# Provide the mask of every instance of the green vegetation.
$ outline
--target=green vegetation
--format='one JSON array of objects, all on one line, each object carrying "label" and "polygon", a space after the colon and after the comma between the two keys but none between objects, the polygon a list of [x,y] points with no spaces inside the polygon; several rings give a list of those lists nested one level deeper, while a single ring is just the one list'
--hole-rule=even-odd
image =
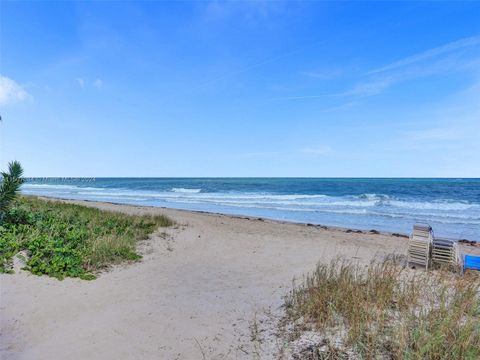
[{"label": "green vegetation", "polygon": [[318,265],[315,272],[307,276],[300,286],[296,286],[287,300],[288,324],[296,324],[290,334],[290,341],[297,339],[305,330],[313,330],[321,334],[323,343],[306,349],[300,356],[304,359],[341,359],[352,358],[375,359],[379,358],[400,359],[480,359],[480,281],[475,273],[461,278],[443,271],[413,273],[398,266],[392,262],[374,263],[367,267],[362,267],[343,261],[337,260],[328,265]]},{"label": "green vegetation", "polygon": [[4,216],[10,205],[13,201],[18,192],[23,181],[22,177],[23,173],[23,170],[19,162],[13,161],[8,164],[8,172],[1,172],[2,178],[0,185],[0,223]]},{"label": "green vegetation", "polygon": [[65,276],[87,279],[95,279],[94,272],[109,265],[127,260],[137,260],[142,257],[136,253],[136,240],[144,239],[158,227],[164,227],[172,225],[172,221],[164,216],[132,216],[120,213],[109,212],[87,207],[59,202],[45,201],[33,198],[19,197],[4,214],[4,220],[0,228],[0,272],[12,272],[13,256],[22,251],[26,252],[26,269],[37,275],[45,274],[62,280]]}]

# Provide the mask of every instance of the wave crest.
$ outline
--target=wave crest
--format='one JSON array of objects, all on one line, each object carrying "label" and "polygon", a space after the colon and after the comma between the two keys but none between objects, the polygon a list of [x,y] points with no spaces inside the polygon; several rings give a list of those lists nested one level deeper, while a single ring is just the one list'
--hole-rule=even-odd
[{"label": "wave crest", "polygon": [[200,193],[202,189],[183,188],[182,188],[172,188],[171,190],[172,192],[181,193]]}]

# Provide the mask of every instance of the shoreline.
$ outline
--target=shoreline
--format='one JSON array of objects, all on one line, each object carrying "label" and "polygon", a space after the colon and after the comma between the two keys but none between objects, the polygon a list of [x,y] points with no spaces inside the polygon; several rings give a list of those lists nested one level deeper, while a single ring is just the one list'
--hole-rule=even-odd
[{"label": "shoreline", "polygon": [[[194,213],[210,215],[218,215],[233,218],[262,221],[266,221],[279,224],[290,224],[320,228],[326,230],[333,230],[347,233],[370,234],[378,234],[400,238],[409,238],[409,234],[400,232],[395,232],[379,230],[373,228],[369,230],[330,225],[320,224],[290,220],[282,220],[271,218],[237,214],[231,214],[202,210],[196,210],[175,208],[162,206],[146,205],[140,205],[116,202],[108,201],[101,201],[85,199],[80,200],[76,199],[53,197],[41,195],[21,195],[23,196],[40,198],[41,199],[76,203],[80,204],[85,203],[100,203],[109,204],[115,206],[126,206],[159,209],[163,209],[169,211],[176,211],[190,213]],[[459,239],[454,239],[460,243],[480,246],[480,240],[475,240],[464,238]]]},{"label": "shoreline", "polygon": [[115,206],[142,207],[141,208],[161,209],[168,211],[176,211],[180,212],[202,214],[216,216],[223,216],[228,218],[241,219],[274,223],[279,224],[287,224],[304,226],[320,228],[326,230],[331,230],[349,233],[370,234],[378,234],[397,237],[408,238],[408,234],[395,232],[381,231],[376,229],[366,230],[345,227],[312,223],[295,221],[293,220],[281,220],[272,218],[235,214],[231,214],[202,210],[198,210],[182,209],[162,206],[144,205],[140,205],[107,201],[100,201],[84,199],[83,200],[64,198],[53,197],[41,195],[21,195],[24,196],[28,196],[46,200],[52,200],[78,204],[82,204],[86,203],[90,204],[107,204]]}]

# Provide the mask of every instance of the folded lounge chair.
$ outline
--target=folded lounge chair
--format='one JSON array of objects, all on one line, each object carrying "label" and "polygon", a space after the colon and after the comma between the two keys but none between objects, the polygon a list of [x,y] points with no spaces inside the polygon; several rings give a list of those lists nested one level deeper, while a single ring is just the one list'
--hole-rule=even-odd
[{"label": "folded lounge chair", "polygon": [[434,237],[432,244],[432,263],[440,265],[450,265],[454,267],[458,268],[460,261],[460,256],[459,249],[457,241],[449,239],[443,238],[438,238]]},{"label": "folded lounge chair", "polygon": [[431,226],[426,224],[415,224],[412,233],[409,238],[408,259],[408,264],[413,267],[418,266],[425,267],[423,268],[428,269],[430,261],[431,251],[433,239],[433,232]]}]

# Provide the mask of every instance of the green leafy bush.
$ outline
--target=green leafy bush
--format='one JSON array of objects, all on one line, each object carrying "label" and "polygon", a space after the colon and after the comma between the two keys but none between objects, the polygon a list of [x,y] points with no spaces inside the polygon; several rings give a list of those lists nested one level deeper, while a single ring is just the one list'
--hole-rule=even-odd
[{"label": "green leafy bush", "polygon": [[6,212],[3,224],[0,228],[0,272],[11,272],[13,256],[24,249],[27,253],[26,269],[37,275],[45,274],[62,280],[65,276],[89,279],[94,278],[93,272],[112,264],[127,260],[137,260],[142,257],[136,253],[136,241],[145,238],[157,228],[161,226],[170,226],[173,221],[163,216],[130,216],[125,214],[102,211],[98,209],[63,203],[22,197]]},{"label": "green leafy bush", "polygon": [[19,250],[19,244],[17,240],[17,233],[15,227],[7,228],[3,226],[0,226],[0,273],[9,273],[13,271],[11,270],[13,257]]}]

